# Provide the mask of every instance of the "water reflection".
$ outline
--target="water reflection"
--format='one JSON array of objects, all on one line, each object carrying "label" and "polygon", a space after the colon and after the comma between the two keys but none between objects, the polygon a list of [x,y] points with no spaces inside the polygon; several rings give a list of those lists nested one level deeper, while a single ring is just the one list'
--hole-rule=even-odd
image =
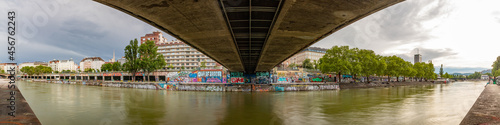
[{"label": "water reflection", "polygon": [[40,83],[28,83],[20,82],[20,89],[37,116],[43,124],[135,124],[206,124],[210,125],[223,124],[285,124],[289,125],[300,124],[458,124],[484,88],[484,83],[456,83],[444,85],[410,86],[403,87],[385,88],[356,89],[333,91],[287,92],[204,92],[176,91],[164,91],[122,88],[100,87],[76,85]]}]

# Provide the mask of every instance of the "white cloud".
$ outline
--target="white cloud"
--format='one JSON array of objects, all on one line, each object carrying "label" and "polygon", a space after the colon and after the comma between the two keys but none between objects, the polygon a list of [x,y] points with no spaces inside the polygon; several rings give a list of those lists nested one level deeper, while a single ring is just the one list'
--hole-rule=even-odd
[{"label": "white cloud", "polygon": [[[500,1],[494,0],[482,0],[478,1],[462,0],[409,0],[378,12],[355,23],[319,42],[312,46],[330,47],[334,45],[348,45],[364,49],[371,49],[382,55],[400,55],[406,58],[407,61],[411,61],[416,48],[426,52],[422,53],[425,61],[432,59],[435,65],[444,64],[445,67],[466,70],[491,68],[492,63],[500,53],[499,47],[500,45],[500,19]],[[366,40],[365,44],[359,44],[358,38]],[[369,30],[359,30],[368,27]],[[389,18],[380,18],[382,17],[391,17]]]}]

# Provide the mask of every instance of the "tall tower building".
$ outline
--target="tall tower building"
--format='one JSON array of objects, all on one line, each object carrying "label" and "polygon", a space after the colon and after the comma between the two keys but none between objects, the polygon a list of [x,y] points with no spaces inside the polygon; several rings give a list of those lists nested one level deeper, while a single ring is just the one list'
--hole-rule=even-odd
[{"label": "tall tower building", "polygon": [[419,54],[419,50],[417,48],[417,54],[414,55],[414,64],[417,63],[422,62],[422,55]]}]

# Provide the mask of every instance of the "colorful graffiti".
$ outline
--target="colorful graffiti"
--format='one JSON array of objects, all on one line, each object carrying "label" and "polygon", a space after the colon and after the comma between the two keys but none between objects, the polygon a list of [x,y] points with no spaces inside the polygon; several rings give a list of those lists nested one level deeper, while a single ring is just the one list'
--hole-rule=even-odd
[{"label": "colorful graffiti", "polygon": [[317,77],[313,78],[312,78],[311,82],[323,82],[323,78]]},{"label": "colorful graffiti", "polygon": [[236,84],[243,84],[244,82],[244,78],[242,77],[231,77],[231,83]]}]

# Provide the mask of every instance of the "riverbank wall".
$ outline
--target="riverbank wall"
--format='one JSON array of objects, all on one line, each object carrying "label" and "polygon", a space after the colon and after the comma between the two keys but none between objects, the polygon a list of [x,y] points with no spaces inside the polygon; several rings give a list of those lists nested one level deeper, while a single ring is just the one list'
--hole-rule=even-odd
[{"label": "riverbank wall", "polygon": [[0,109],[0,124],[4,124],[35,125],[39,125],[41,124],[37,117],[25,99],[21,92],[17,87],[17,85],[15,88],[11,85],[9,89],[9,80],[5,79],[0,79]]},{"label": "riverbank wall", "polygon": [[474,104],[469,111],[460,124],[461,125],[490,125],[496,124],[494,125],[500,124],[500,106],[497,105],[500,103],[500,87],[496,84],[490,84],[486,86],[485,87],[485,88]]},{"label": "riverbank wall", "polygon": [[407,86],[425,85],[436,84],[446,84],[446,82],[442,81],[431,81],[425,82],[413,81],[408,81],[404,82],[380,82],[362,83],[340,83],[339,85],[340,89],[353,89],[368,88],[387,87]]},{"label": "riverbank wall", "polygon": [[52,80],[30,80],[36,82],[61,83],[59,84],[76,84],[96,86],[111,87],[129,88],[144,89],[152,89],[172,91],[213,91],[220,92],[257,91],[255,92],[262,91],[313,91],[331,90],[348,89],[372,88],[383,87],[389,87],[404,86],[421,85],[438,84],[442,84],[446,82],[442,81],[416,82],[382,82],[360,83],[341,83],[327,82],[305,83],[307,82],[299,83],[282,83],[260,84],[238,84],[216,83],[178,83],[150,82],[132,82],[110,81],[76,81]]}]

